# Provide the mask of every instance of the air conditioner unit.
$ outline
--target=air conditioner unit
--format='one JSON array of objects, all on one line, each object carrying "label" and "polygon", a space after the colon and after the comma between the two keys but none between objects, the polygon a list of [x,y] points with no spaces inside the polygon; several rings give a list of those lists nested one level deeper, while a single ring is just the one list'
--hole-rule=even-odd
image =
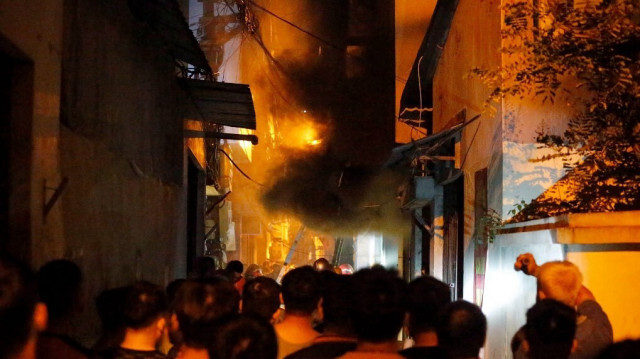
[{"label": "air conditioner unit", "polygon": [[421,208],[433,201],[435,194],[435,178],[428,176],[422,177],[414,177],[407,183],[401,187],[399,196],[400,198],[402,208],[411,210]]}]

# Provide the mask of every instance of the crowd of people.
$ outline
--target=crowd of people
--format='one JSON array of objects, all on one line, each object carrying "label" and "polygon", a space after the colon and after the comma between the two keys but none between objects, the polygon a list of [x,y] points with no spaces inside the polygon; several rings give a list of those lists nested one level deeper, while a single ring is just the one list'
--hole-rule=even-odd
[{"label": "crowd of people", "polygon": [[[407,284],[395,271],[376,266],[353,272],[337,269],[324,259],[287,271],[279,284],[276,278],[264,275],[259,266],[248,266],[246,272],[240,261],[230,261],[224,270],[216,270],[206,258],[201,258],[191,278],[175,280],[165,288],[144,281],[106,290],[95,299],[95,307],[101,320],[101,337],[88,349],[70,337],[70,318],[80,305],[82,272],[76,264],[67,260],[55,260],[46,264],[34,274],[26,265],[0,253],[0,359],[63,358],[127,359],[166,358],[189,359],[238,359],[242,358],[271,359],[335,358],[348,359],[371,358],[442,358],[457,359],[480,358],[487,334],[487,321],[479,306],[463,300],[452,301],[449,286],[433,277],[423,275]],[[515,269],[538,278],[538,301],[526,312],[526,323],[514,336],[511,343],[513,358],[548,359],[637,358],[640,354],[640,341],[628,340],[614,344],[612,328],[606,315],[589,290],[583,286],[580,272],[574,264],[566,261],[549,262],[538,266],[531,254],[523,254],[515,261]]]}]

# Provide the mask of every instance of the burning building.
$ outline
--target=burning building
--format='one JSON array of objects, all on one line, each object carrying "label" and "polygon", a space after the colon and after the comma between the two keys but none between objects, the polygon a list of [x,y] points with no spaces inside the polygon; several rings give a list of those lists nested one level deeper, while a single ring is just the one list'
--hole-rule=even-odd
[{"label": "burning building", "polygon": [[251,85],[257,113],[259,145],[248,152],[238,143],[228,143],[231,158],[247,176],[234,167],[231,182],[233,190],[228,199],[228,222],[236,231],[225,238],[227,257],[240,259],[246,263],[261,263],[267,259],[282,262],[291,248],[297,227],[303,224],[317,233],[304,238],[295,250],[293,261],[299,264],[308,264],[320,256],[333,257],[336,252],[336,239],[344,243],[343,258],[331,259],[353,263],[353,239],[361,231],[378,231],[374,239],[378,259],[386,247],[390,265],[397,263],[397,242],[391,237],[398,236],[402,216],[395,203],[397,183],[400,179],[391,172],[379,170],[394,144],[394,2],[389,0],[318,1],[204,1],[189,4],[190,22],[201,37],[201,42],[219,80],[247,83]]}]

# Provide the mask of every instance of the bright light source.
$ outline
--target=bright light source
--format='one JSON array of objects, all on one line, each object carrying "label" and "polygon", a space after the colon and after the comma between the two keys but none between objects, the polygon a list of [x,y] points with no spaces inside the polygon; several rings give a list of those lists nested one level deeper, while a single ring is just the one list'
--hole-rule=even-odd
[{"label": "bright light source", "polygon": [[328,129],[325,125],[309,120],[303,116],[299,116],[296,120],[290,121],[280,128],[280,133],[286,133],[285,140],[283,146],[304,151],[317,151],[321,148]]}]

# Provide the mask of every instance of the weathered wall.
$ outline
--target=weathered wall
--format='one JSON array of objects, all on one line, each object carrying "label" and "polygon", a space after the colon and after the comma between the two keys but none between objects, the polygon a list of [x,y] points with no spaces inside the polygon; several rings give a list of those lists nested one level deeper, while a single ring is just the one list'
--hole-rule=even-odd
[{"label": "weathered wall", "polygon": [[[60,206],[55,206],[45,219],[43,215],[44,199],[48,199],[54,193],[50,190],[45,190],[45,186],[54,188],[60,183],[61,177],[58,167],[59,154],[58,149],[58,120],[60,104],[60,89],[62,42],[62,18],[63,4],[62,0],[51,0],[47,1],[17,1],[3,2],[0,12],[0,32],[3,37],[33,62],[33,89],[26,89],[32,96],[33,111],[13,124],[12,163],[14,181],[11,191],[16,201],[11,204],[14,209],[19,209],[20,240],[28,244],[20,249],[21,254],[39,264],[43,261],[39,248],[38,241],[59,241],[63,238]],[[21,82],[19,86],[31,86]]]},{"label": "weathered wall", "polygon": [[[69,186],[62,199],[65,241],[48,243],[41,248],[49,258],[63,256],[72,258],[81,264],[86,276],[85,294],[90,299],[103,289],[126,284],[139,278],[163,285],[177,276],[185,276],[186,186],[184,179],[184,145],[182,137],[183,120],[180,116],[181,91],[176,82],[173,61],[163,49],[163,45],[147,25],[134,19],[125,1],[71,1],[66,2],[65,55],[63,65],[63,124],[60,138],[61,174],[69,178]],[[77,329],[86,339],[95,334],[84,325]]]},{"label": "weathered wall", "polygon": [[183,145],[181,133],[183,124],[177,104],[181,93],[178,88],[174,61],[164,49],[166,46],[147,24],[134,19],[126,1],[94,2],[66,0],[65,54],[63,68],[63,80],[64,92],[61,121],[75,132],[104,143],[113,152],[132,161],[146,174],[176,184],[182,183],[182,158],[178,155]]},{"label": "weathered wall", "polygon": [[[185,274],[186,187],[184,179],[185,148],[182,136],[183,122],[180,111],[184,96],[175,80],[174,63],[150,29],[133,18],[125,1],[3,1],[0,17],[0,33],[34,63],[33,117],[23,140],[11,144],[21,156],[16,158],[17,164],[27,168],[27,189],[19,189],[29,203],[30,222],[25,225],[30,236],[31,257],[34,268],[54,258],[69,258],[79,263],[85,274],[85,313],[76,327],[78,337],[89,345],[98,327],[92,300],[102,289],[128,283],[136,279],[145,279],[163,285],[174,278]],[[47,217],[42,216],[44,204],[64,177],[68,178],[68,186]]]},{"label": "weathered wall", "polygon": [[[494,0],[484,1],[460,0],[434,79],[434,134],[445,129],[449,120],[462,110],[466,110],[466,115],[468,119],[482,112],[482,106],[489,93],[485,85],[477,79],[469,79],[465,77],[473,67],[494,67],[500,65],[501,57],[498,51],[500,44],[500,1]],[[465,240],[464,297],[468,299],[473,298],[473,247],[471,243],[474,230],[474,172],[488,167],[489,208],[500,208],[501,204],[502,155],[500,144],[502,135],[500,121],[501,112],[499,108],[495,117],[483,115],[479,120],[465,128],[462,133],[460,157],[465,178],[464,185]]]}]

